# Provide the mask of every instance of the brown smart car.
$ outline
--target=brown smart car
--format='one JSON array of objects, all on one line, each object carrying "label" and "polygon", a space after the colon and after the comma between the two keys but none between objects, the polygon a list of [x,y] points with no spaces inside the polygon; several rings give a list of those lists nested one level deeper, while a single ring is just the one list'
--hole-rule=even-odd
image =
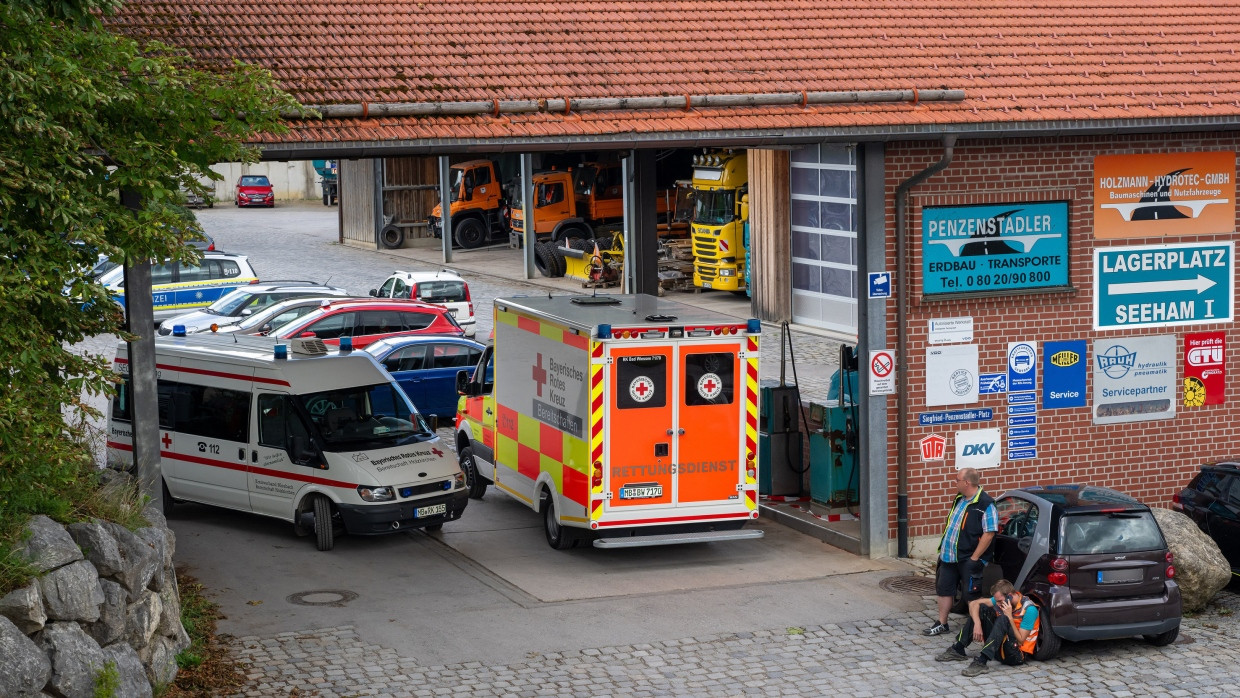
[{"label": "brown smart car", "polygon": [[1062,639],[1071,641],[1142,636],[1154,645],[1167,645],[1177,638],[1181,617],[1181,599],[1171,555],[1161,531],[1148,506],[1119,491],[1098,487],[1065,484],[1026,487],[1007,491],[995,500],[1000,529],[994,541],[994,564],[988,565],[984,589],[1001,575],[1038,603],[1042,625],[1035,658],[1049,659],[1058,653]]}]

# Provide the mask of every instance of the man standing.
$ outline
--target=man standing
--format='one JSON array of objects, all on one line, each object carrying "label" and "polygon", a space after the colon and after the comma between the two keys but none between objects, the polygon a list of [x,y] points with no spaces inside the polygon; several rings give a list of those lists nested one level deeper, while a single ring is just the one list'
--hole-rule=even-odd
[{"label": "man standing", "polygon": [[960,581],[965,580],[965,598],[970,601],[980,596],[984,566],[991,559],[990,544],[998,528],[997,514],[992,499],[980,486],[980,477],[976,469],[964,468],[957,471],[955,479],[957,493],[947,519],[938,550],[938,562],[936,576],[936,593],[938,597],[939,621],[923,632],[929,637],[949,632],[947,620]]},{"label": "man standing", "polygon": [[996,659],[1011,666],[1023,664],[1036,650],[1039,631],[1039,609],[1033,601],[1016,591],[1010,581],[1002,579],[992,586],[991,597],[975,599],[969,603],[969,616],[952,646],[935,658],[939,661],[961,661],[969,659],[964,649],[972,642],[984,642],[982,650],[971,665],[962,672],[963,676],[974,677],[989,670],[988,662]]}]

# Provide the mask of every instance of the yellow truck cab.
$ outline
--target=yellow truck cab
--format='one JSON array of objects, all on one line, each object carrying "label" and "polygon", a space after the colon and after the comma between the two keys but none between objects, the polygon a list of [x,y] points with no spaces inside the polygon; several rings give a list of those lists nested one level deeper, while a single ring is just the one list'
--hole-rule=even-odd
[{"label": "yellow truck cab", "polygon": [[744,243],[744,224],[748,219],[747,176],[747,157],[745,151],[727,150],[694,156],[692,186],[694,191],[695,207],[692,228],[694,263],[694,285],[703,288],[743,292],[746,288],[744,272],[747,253]]},{"label": "yellow truck cab", "polygon": [[[315,534],[318,550],[332,549],[337,530],[357,535],[377,535],[421,528],[433,530],[461,516],[468,501],[465,476],[435,433],[388,373],[366,351],[330,350],[321,340],[197,334],[186,336],[156,337],[161,471],[167,501],[185,500],[273,517],[293,523],[297,535]],[[130,401],[128,344],[119,343],[113,369],[123,379],[109,408],[108,465],[124,469],[131,460],[133,415]]]},{"label": "yellow truck cab", "polygon": [[566,549],[588,539],[599,548],[627,547],[760,538],[764,532],[742,527],[758,517],[757,408],[760,324],[646,295],[503,297],[494,302],[494,338],[473,373],[458,373],[457,450],[472,496],[481,497],[492,484],[542,514],[547,542],[555,549]]},{"label": "yellow truck cab", "polygon": [[[454,239],[457,245],[467,249],[476,248],[498,239],[506,240],[508,224],[506,218],[507,203],[504,197],[497,164],[489,160],[473,160],[452,165],[450,213]],[[435,237],[442,237],[442,201],[433,208],[428,224]]]}]

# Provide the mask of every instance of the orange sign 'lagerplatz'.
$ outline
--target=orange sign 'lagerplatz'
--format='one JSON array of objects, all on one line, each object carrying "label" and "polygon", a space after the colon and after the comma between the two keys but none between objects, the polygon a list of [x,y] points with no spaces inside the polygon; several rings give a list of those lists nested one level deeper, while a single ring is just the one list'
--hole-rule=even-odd
[{"label": "orange sign 'lagerplatz'", "polygon": [[1233,152],[1188,152],[1176,153],[1111,155],[1095,157],[1094,165],[1094,236],[1103,239],[1232,233],[1235,229],[1236,203],[1235,191],[1236,160]]}]

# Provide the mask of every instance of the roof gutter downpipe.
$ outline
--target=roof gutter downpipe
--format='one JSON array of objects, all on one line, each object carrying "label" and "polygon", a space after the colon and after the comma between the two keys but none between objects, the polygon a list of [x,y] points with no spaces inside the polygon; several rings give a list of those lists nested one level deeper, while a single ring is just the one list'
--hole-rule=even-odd
[{"label": "roof gutter downpipe", "polygon": [[901,183],[897,188],[895,201],[896,245],[896,268],[900,286],[897,293],[897,345],[896,349],[898,386],[897,450],[897,554],[899,558],[909,558],[908,491],[908,398],[909,394],[907,360],[907,320],[910,283],[910,275],[907,268],[906,213],[908,193],[911,189],[949,166],[953,158],[956,135],[943,135],[944,154],[939,161]]}]

